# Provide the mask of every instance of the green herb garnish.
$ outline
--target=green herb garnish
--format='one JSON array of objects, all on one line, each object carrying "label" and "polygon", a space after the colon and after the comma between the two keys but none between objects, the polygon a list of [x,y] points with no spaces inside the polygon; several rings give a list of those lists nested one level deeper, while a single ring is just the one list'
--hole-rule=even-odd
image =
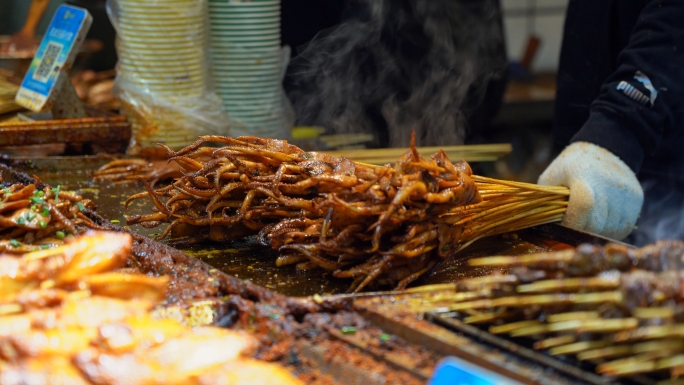
[{"label": "green herb garnish", "polygon": [[380,335],[380,339],[381,341],[386,342],[390,340],[391,339],[391,335],[387,334],[388,333],[384,333]]},{"label": "green herb garnish", "polygon": [[12,239],[10,241],[10,245],[14,247],[18,247],[20,246],[20,242],[16,241],[18,240]]},{"label": "green herb garnish", "polygon": [[341,333],[346,335],[355,334],[357,330],[356,327],[352,326],[345,326],[341,328]]},{"label": "green herb garnish", "polygon": [[17,224],[20,225],[25,225],[26,223],[26,221],[23,217],[19,217],[17,220]]},{"label": "green herb garnish", "polygon": [[116,224],[120,223],[120,221],[118,220],[114,219],[109,222]]},{"label": "green herb garnish", "polygon": [[56,187],[54,194],[55,192],[55,197],[54,201],[57,202],[59,202],[59,192],[60,194],[61,185],[58,185],[57,188]]},{"label": "green herb garnish", "polygon": [[35,195],[42,198],[45,194],[44,191],[40,190],[36,190],[38,191],[34,191],[34,195]]},{"label": "green herb garnish", "polygon": [[85,208],[82,202],[77,202],[77,206],[79,210],[80,211],[84,211],[85,209]]},{"label": "green herb garnish", "polygon": [[35,197],[30,197],[30,201],[33,203],[38,204],[44,204],[47,202],[41,198],[37,197],[33,196]]},{"label": "green herb garnish", "polygon": [[305,153],[300,156],[305,159],[309,159],[313,157],[313,155],[309,153]]},{"label": "green herb garnish", "polygon": [[62,231],[57,231],[56,234],[56,238],[61,240],[64,239],[65,235],[66,234]]},{"label": "green herb garnish", "polygon": [[43,245],[42,244],[40,248],[44,250],[50,248],[50,246],[46,244]]},{"label": "green herb garnish", "polygon": [[48,208],[46,207],[44,207],[41,213],[42,216],[44,217],[48,217],[50,216],[50,212]]},{"label": "green herb garnish", "polygon": [[47,227],[47,223],[44,221],[39,221],[39,224],[42,229],[45,229]]},{"label": "green herb garnish", "polygon": [[31,221],[38,215],[34,213],[30,213],[30,212],[26,214],[26,219],[29,221]]}]

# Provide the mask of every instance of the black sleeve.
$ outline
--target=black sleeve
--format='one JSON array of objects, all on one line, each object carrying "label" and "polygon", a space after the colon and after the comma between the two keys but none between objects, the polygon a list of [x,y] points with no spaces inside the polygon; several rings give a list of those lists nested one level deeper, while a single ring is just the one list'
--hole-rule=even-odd
[{"label": "black sleeve", "polygon": [[582,128],[573,138],[572,142],[583,141],[590,142],[605,148],[618,156],[637,174],[645,157],[656,153],[661,145],[664,133],[670,130],[682,130],[684,126],[684,0],[652,0],[647,3],[640,15],[627,45],[618,56],[617,69],[603,85],[599,96],[592,104],[589,118]]}]

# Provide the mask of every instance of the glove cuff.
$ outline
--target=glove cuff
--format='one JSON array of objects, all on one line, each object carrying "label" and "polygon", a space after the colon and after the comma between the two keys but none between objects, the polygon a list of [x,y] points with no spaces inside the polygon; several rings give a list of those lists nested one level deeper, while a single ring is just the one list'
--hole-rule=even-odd
[{"label": "glove cuff", "polygon": [[624,128],[624,123],[616,120],[599,111],[593,111],[588,120],[577,134],[571,139],[571,143],[582,142],[592,143],[606,150],[621,160],[621,164],[627,165],[635,175],[639,172],[643,163],[644,157],[644,151],[642,146],[638,139],[628,130]]}]

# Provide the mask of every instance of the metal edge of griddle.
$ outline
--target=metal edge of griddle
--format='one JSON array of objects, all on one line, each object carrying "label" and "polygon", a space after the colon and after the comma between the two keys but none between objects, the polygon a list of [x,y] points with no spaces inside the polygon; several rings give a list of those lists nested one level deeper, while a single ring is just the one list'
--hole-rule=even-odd
[{"label": "metal edge of griddle", "polygon": [[445,313],[437,312],[427,312],[425,315],[426,320],[451,330],[463,333],[479,341],[507,351],[523,358],[553,369],[564,374],[593,385],[605,385],[611,383],[612,380],[592,373],[589,373],[575,366],[562,362],[544,354],[522,346],[507,340],[481,330],[471,325],[466,324],[455,318],[447,317]]},{"label": "metal edge of griddle", "polygon": [[354,348],[362,351],[378,361],[382,361],[387,365],[397,370],[405,371],[417,379],[423,381],[429,381],[429,375],[420,371],[419,369],[408,365],[393,358],[382,354],[361,343],[356,341],[331,327],[325,324],[324,328],[328,333],[330,335],[338,340],[343,342]]},{"label": "metal edge of griddle", "polygon": [[545,365],[558,371],[591,384],[600,385],[615,383],[616,380],[622,383],[626,380],[631,384],[640,385],[656,385],[656,380],[654,380],[642,375],[636,375],[627,377],[622,380],[611,377],[603,376],[586,371],[569,363],[564,362],[546,354],[520,345],[516,343],[484,331],[472,325],[466,324],[457,318],[450,316],[451,312],[444,312],[434,311],[425,313],[425,319],[451,330],[465,334],[485,343],[505,350],[509,352],[542,365]]},{"label": "metal edge of griddle", "polygon": [[551,223],[533,227],[529,229],[532,233],[564,243],[573,246],[578,246],[579,244],[586,243],[600,245],[604,245],[608,243],[615,243],[624,245],[630,247],[634,246],[599,235],[570,228],[557,223]]},{"label": "metal edge of griddle", "polygon": [[467,336],[461,336],[448,329],[434,323],[412,317],[408,322],[395,314],[377,309],[373,306],[360,305],[355,303],[354,309],[376,326],[391,334],[395,335],[412,344],[422,346],[444,356],[455,356],[526,385],[572,385],[578,382],[572,381],[567,376],[557,372],[550,373],[547,369],[538,364],[530,365],[530,362],[507,352],[503,353],[498,353],[491,348],[478,342]]}]

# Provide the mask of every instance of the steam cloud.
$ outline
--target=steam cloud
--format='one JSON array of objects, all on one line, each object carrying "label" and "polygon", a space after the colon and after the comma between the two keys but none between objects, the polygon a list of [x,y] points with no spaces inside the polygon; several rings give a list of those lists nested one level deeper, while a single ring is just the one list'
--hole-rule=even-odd
[{"label": "steam cloud", "polygon": [[499,12],[496,0],[470,1],[440,0],[357,0],[352,7],[353,11],[343,24],[321,33],[292,61],[285,84],[300,125],[321,125],[333,133],[374,133],[377,145],[408,147],[412,130],[416,131],[419,146],[462,144],[466,133],[467,119],[481,100],[490,79],[502,76],[506,66]]},{"label": "steam cloud", "polygon": [[[654,243],[659,240],[668,239],[678,239],[684,241],[684,201],[681,193],[684,182],[675,178],[670,178],[670,182],[660,179],[647,179],[642,184],[645,196],[645,203],[640,218],[637,222],[637,227],[626,241],[637,246],[643,246]],[[679,183],[679,188],[675,185]]]}]

